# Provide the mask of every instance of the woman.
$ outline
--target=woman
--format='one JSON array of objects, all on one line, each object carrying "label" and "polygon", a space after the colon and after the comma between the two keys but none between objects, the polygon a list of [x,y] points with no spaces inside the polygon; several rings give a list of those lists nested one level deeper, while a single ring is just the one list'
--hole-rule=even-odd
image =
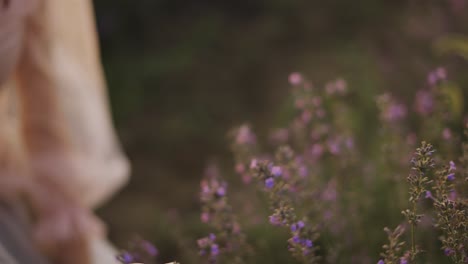
[{"label": "woman", "polygon": [[[0,196],[4,207],[27,213],[13,214],[31,225],[31,235],[40,251],[53,263],[110,263],[105,261],[93,259],[93,250],[104,245],[104,228],[92,213],[92,209],[101,204],[126,181],[129,168],[127,160],[122,154],[113,130],[107,106],[106,94],[99,57],[91,0],[0,0],[0,123]],[[109,249],[98,249],[99,254]]]}]

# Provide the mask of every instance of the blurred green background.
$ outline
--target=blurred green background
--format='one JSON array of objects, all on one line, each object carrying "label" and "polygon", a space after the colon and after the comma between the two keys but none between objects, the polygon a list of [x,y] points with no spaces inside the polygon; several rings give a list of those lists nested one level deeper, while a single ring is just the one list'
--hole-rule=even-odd
[{"label": "blurred green background", "polygon": [[94,0],[103,60],[116,127],[124,148],[132,163],[132,176],[128,185],[109,203],[97,212],[109,225],[110,238],[119,246],[123,246],[136,233],[156,243],[164,252],[166,258],[177,255],[175,222],[195,227],[183,227],[199,233],[198,198],[199,181],[207,161],[215,158],[231,167],[227,131],[234,126],[249,120],[261,135],[266,133],[266,127],[275,124],[283,109],[289,92],[288,75],[294,71],[303,72],[318,88],[326,81],[340,77],[346,79],[350,88],[356,92],[356,106],[362,109],[362,120],[375,119],[375,96],[384,91],[390,91],[406,102],[411,102],[416,90],[425,86],[427,72],[440,65],[448,69],[449,77],[465,89],[468,79],[466,73],[468,46],[461,38],[468,35],[468,2],[463,0],[361,1],[262,0],[200,1],[164,0]]}]

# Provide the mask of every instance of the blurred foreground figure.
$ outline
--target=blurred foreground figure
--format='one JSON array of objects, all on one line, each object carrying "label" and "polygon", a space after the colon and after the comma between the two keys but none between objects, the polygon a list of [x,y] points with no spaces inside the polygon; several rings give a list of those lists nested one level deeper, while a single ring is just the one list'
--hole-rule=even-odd
[{"label": "blurred foreground figure", "polygon": [[0,263],[49,263],[58,264],[115,263],[111,247],[106,244],[104,227],[92,213],[92,209],[106,201],[126,180],[129,169],[128,163],[121,151],[112,127],[100,62],[91,0],[0,0],[0,223]]}]

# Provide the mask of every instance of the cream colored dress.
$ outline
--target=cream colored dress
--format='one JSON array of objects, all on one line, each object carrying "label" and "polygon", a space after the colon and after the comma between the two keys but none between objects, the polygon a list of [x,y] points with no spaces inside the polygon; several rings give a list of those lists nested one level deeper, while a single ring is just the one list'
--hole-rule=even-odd
[{"label": "cream colored dress", "polygon": [[[112,125],[100,60],[91,0],[0,0],[0,180],[13,186],[24,184],[33,190],[32,206],[49,214],[55,205],[59,214],[63,208],[77,208],[69,219],[61,217],[63,229],[82,215],[93,219],[91,211],[109,199],[127,180],[129,171],[129,164],[122,152]],[[87,231],[93,255],[108,259],[94,259],[92,263],[115,263],[114,253],[101,234],[91,228]],[[50,225],[57,228],[52,219]]]}]

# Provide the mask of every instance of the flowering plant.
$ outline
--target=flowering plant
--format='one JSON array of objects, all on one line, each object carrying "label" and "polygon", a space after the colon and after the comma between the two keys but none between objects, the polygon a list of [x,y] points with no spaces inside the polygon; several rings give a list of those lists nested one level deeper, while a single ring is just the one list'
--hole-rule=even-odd
[{"label": "flowering plant", "polygon": [[[427,87],[417,92],[412,106],[399,100],[396,96],[389,93],[377,96],[374,120],[360,119],[363,110],[356,106],[357,92],[349,89],[345,80],[339,79],[325,84],[323,89],[316,87],[301,74],[295,72],[289,76],[294,109],[290,119],[265,137],[256,136],[251,125],[244,124],[231,132],[231,148],[234,159],[234,170],[242,186],[242,191],[228,191],[228,187],[235,189],[226,179],[235,183],[236,179],[221,176],[220,170],[211,164],[201,183],[200,200],[202,207],[200,220],[210,228],[210,232],[197,240],[200,263],[258,263],[257,255],[275,254],[276,252],[262,252],[261,233],[251,238],[250,234],[256,226],[266,224],[269,232],[277,232],[283,236],[282,247],[296,260],[288,259],[287,262],[310,263],[418,263],[432,259],[437,262],[468,263],[468,201],[466,197],[468,189],[468,143],[460,144],[464,137],[457,132],[468,128],[458,108],[452,106],[452,93],[445,69],[439,68],[429,73]],[[378,255],[385,233],[380,232],[381,227],[396,224],[396,229],[385,228],[388,238],[379,259]],[[376,123],[373,133],[368,133],[367,124]],[[407,221],[402,221],[399,211],[403,213]]]}]

